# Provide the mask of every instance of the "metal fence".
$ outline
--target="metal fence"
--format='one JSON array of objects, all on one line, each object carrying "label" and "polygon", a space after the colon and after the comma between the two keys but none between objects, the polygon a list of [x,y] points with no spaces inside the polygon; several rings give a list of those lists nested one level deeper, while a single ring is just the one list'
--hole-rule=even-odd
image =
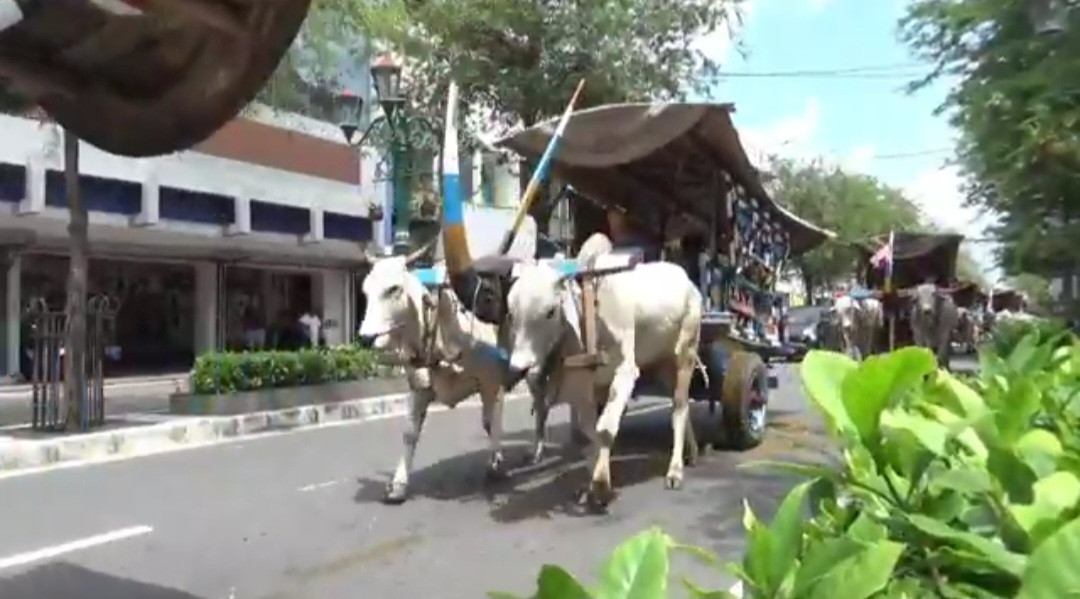
[{"label": "metal fence", "polygon": [[69,429],[69,402],[78,402],[79,423],[73,423],[80,431],[103,425],[105,420],[104,398],[104,360],[106,347],[113,337],[117,304],[116,300],[107,296],[95,296],[88,299],[86,314],[86,351],[83,364],[79,365],[85,373],[85,387],[70,390],[73,397],[66,397],[64,381],[66,373],[64,362],[67,316],[63,308],[53,310],[43,298],[32,299],[27,306],[26,313],[29,337],[32,426],[33,430],[56,431]]}]

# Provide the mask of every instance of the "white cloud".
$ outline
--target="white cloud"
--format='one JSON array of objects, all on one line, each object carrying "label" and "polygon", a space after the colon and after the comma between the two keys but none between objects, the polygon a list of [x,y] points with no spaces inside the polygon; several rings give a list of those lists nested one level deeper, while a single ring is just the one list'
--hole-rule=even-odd
[{"label": "white cloud", "polygon": [[920,207],[926,216],[942,227],[953,230],[964,235],[973,241],[964,244],[965,248],[980,265],[991,281],[999,279],[1001,275],[1000,270],[993,266],[994,262],[993,254],[996,244],[975,241],[987,238],[987,229],[993,222],[993,218],[963,204],[962,181],[957,166],[946,166],[927,170],[921,173],[910,183],[902,187],[906,195]]},{"label": "white cloud", "polygon": [[813,142],[820,125],[820,104],[817,98],[811,97],[807,101],[803,109],[800,113],[782,118],[762,128],[746,128],[741,131],[740,137],[752,161],[759,165],[764,163],[770,155],[780,155],[808,159],[814,157]]},{"label": "white cloud", "polygon": [[876,155],[876,148],[871,144],[858,145],[846,155],[840,162],[843,168],[850,172],[864,173],[869,171],[873,165]]}]

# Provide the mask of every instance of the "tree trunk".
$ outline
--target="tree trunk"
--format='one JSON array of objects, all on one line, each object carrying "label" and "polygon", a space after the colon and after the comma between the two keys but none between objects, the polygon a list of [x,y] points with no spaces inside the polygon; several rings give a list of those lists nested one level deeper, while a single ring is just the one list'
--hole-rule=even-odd
[{"label": "tree trunk", "polygon": [[86,313],[88,270],[88,212],[82,200],[79,183],[79,139],[65,128],[63,137],[64,151],[64,170],[65,192],[70,219],[68,227],[70,246],[69,270],[66,289],[65,323],[64,390],[66,405],[66,418],[65,425],[68,430],[79,428],[82,422],[83,399],[87,391],[86,377],[87,317]]},{"label": "tree trunk", "polygon": [[814,305],[814,282],[813,277],[804,272],[802,276],[806,298],[806,304],[810,306]]}]

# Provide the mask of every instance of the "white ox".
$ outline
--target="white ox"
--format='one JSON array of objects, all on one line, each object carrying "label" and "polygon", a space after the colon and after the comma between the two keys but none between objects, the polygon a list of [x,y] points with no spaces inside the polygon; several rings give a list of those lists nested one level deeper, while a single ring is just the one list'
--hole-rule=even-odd
[{"label": "white ox", "polygon": [[[702,295],[681,267],[668,262],[652,262],[596,279],[598,349],[606,360],[597,370],[561,368],[558,401],[570,401],[579,419],[579,427],[592,443],[592,477],[584,498],[594,508],[604,508],[613,496],[610,474],[610,452],[641,369],[653,371],[673,388],[673,447],[665,482],[668,489],[682,486],[685,448],[690,447],[689,463],[696,459],[697,445],[689,419],[689,390],[694,368],[700,363],[697,352],[702,316]],[[553,359],[560,360],[584,351],[577,325],[581,299],[579,283],[550,264],[521,264],[509,292],[507,325],[511,369],[517,373],[536,373]],[[598,270],[626,265],[625,257],[614,254],[598,254],[591,264]],[[597,419],[598,406],[588,404],[590,396],[604,408]],[[592,386],[598,393],[574,393]],[[603,248],[604,242],[587,245],[595,250]],[[582,256],[593,252],[582,248]]]},{"label": "white ox", "polygon": [[913,341],[917,345],[931,350],[935,354],[939,367],[948,369],[950,364],[951,344],[953,334],[959,323],[959,311],[951,295],[938,289],[935,284],[927,282],[915,287],[911,306],[910,323]]},{"label": "white ox", "polygon": [[870,297],[857,298],[850,295],[843,295],[836,298],[830,309],[835,313],[843,352],[859,359],[864,359],[873,353],[877,336],[884,326],[884,311],[880,300]]},{"label": "white ox", "polygon": [[[407,427],[404,436],[404,452],[386,489],[385,502],[402,503],[407,498],[409,479],[417,446],[429,406],[435,402],[452,408],[475,393],[479,394],[482,405],[482,424],[489,437],[490,455],[487,472],[489,479],[505,476],[505,462],[502,451],[502,415],[504,400],[505,357],[499,355],[496,328],[479,320],[463,309],[450,290],[443,288],[431,290],[409,269],[411,257],[377,258],[362,285],[368,306],[359,333],[361,342],[377,350],[394,354],[405,365],[410,391],[410,402]],[[542,449],[542,439],[538,438],[534,455],[539,456]]]}]

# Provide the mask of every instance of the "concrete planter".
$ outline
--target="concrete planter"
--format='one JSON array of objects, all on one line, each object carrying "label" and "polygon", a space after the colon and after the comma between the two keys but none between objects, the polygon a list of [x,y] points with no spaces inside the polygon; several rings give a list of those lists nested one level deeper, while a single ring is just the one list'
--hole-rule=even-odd
[{"label": "concrete planter", "polygon": [[301,386],[209,395],[199,395],[182,393],[171,395],[169,399],[169,413],[177,415],[208,416],[224,416],[285,409],[308,405],[329,404],[358,399],[406,392],[409,388],[404,378],[376,378],[356,381],[349,381],[307,386]]}]

